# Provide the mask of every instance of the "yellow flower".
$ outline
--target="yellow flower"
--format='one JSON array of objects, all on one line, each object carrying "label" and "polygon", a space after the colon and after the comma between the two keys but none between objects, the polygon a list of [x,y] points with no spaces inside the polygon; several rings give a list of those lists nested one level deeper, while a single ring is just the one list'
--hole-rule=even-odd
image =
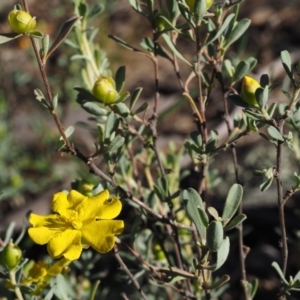
[{"label": "yellow flower", "polygon": [[20,283],[24,285],[29,285],[34,284],[36,285],[35,289],[30,293],[33,295],[39,295],[43,290],[49,283],[51,277],[55,276],[61,273],[66,266],[70,264],[70,260],[62,258],[53,265],[48,264],[42,261],[35,262],[31,261],[26,265],[23,272],[26,277]]},{"label": "yellow flower", "polygon": [[34,226],[28,229],[29,235],[34,242],[42,245],[47,244],[47,249],[50,256],[55,259],[63,256],[67,259],[71,260],[75,260],[79,258],[83,249],[90,246],[100,253],[105,253],[109,251],[113,248],[115,241],[115,236],[122,233],[124,226],[124,222],[120,220],[111,220],[119,215],[122,207],[121,201],[116,196],[109,200],[109,191],[105,190],[95,196],[87,197],[72,189],[67,196],[63,191],[55,194],[52,201],[52,210],[57,213],[44,216],[37,215],[32,213],[29,218],[29,222]]},{"label": "yellow flower", "polygon": [[258,104],[255,95],[255,91],[262,86],[254,79],[250,77],[246,76],[245,76],[243,80],[242,87],[241,96],[243,101],[251,105],[258,106]]},{"label": "yellow flower", "polygon": [[36,27],[36,22],[35,17],[32,17],[31,15],[24,11],[20,10],[14,10],[9,13],[8,17],[8,21],[10,26],[12,30],[18,33],[24,33],[22,34],[28,33]]}]

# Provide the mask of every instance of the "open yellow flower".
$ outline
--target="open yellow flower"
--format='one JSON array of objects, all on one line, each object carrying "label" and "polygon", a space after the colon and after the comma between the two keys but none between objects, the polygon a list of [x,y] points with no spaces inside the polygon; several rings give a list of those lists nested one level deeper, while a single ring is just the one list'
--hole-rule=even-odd
[{"label": "open yellow flower", "polygon": [[79,258],[83,249],[90,246],[100,253],[105,253],[109,251],[113,248],[115,241],[115,236],[122,233],[124,226],[124,222],[120,220],[111,220],[119,215],[122,207],[121,201],[116,196],[109,200],[109,191],[105,190],[95,196],[87,197],[72,189],[68,195],[63,192],[59,192],[53,196],[52,205],[52,210],[57,213],[44,216],[37,215],[32,213],[29,218],[29,222],[34,226],[28,229],[29,235],[34,242],[42,245],[47,244],[47,249],[50,256],[55,259],[63,256],[67,259],[71,260],[75,260]]}]

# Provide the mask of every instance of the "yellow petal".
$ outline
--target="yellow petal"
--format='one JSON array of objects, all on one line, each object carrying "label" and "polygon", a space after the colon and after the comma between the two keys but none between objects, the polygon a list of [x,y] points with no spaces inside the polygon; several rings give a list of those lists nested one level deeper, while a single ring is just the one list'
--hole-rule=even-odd
[{"label": "yellow petal", "polygon": [[85,200],[80,209],[80,214],[79,218],[82,220],[94,219],[95,217],[98,219],[112,219],[118,216],[121,211],[122,207],[122,202],[116,197],[111,198],[113,199],[109,199],[109,192],[106,190],[96,195]]},{"label": "yellow petal", "polygon": [[54,193],[51,205],[51,209],[55,212],[60,213],[58,214],[63,214],[63,212],[69,208],[69,202],[67,199],[67,194],[64,192],[60,192],[55,194]]},{"label": "yellow petal", "polygon": [[80,204],[88,198],[75,190],[71,190],[68,196],[69,205],[70,209],[76,209]]},{"label": "yellow petal", "polygon": [[77,230],[67,230],[58,234],[49,241],[47,247],[48,252],[51,257],[55,259],[60,257],[63,256],[67,259],[71,260],[75,260],[79,258],[82,251],[81,238],[81,232]]},{"label": "yellow petal", "polygon": [[59,221],[58,220],[60,217],[57,215],[53,214],[42,216],[32,213],[31,213],[29,217],[29,221],[34,227],[41,226],[47,226],[51,224],[54,224]]},{"label": "yellow petal", "polygon": [[124,228],[124,222],[119,220],[98,220],[85,225],[82,229],[82,233],[84,240],[88,243],[97,251],[101,253],[105,253],[111,250],[115,243],[115,235],[121,234]]},{"label": "yellow petal", "polygon": [[63,257],[63,258],[59,260],[52,266],[48,269],[48,274],[52,276],[55,276],[61,273],[64,267],[70,264],[71,262],[71,260],[67,259]]},{"label": "yellow petal", "polygon": [[55,235],[56,234],[55,231],[48,229],[50,228],[44,227],[40,227],[36,228],[30,228],[28,229],[28,233],[30,237],[36,244],[43,245],[49,242]]},{"label": "yellow petal", "polygon": [[42,245],[48,243],[48,242],[55,234],[63,229],[66,225],[61,219],[59,215],[55,215],[53,214],[51,215],[41,216],[31,213],[29,219],[29,221],[34,227],[28,229],[28,232],[31,239],[36,243]]}]

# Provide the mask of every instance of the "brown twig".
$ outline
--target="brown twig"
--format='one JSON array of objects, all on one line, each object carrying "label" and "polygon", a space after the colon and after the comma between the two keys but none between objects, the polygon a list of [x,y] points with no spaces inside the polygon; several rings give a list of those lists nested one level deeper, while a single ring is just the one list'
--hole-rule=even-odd
[{"label": "brown twig", "polygon": [[119,254],[119,251],[117,246],[115,244],[114,249],[114,253],[115,257],[120,265],[122,269],[128,276],[131,280],[134,285],[140,294],[143,299],[146,300],[148,299],[142,290],[138,282],[130,271],[127,267],[125,263],[123,261]]}]

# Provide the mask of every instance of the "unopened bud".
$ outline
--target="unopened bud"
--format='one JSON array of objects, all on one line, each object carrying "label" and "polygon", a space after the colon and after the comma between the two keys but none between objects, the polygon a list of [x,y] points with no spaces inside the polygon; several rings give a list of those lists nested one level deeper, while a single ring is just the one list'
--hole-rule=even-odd
[{"label": "unopened bud", "polygon": [[249,104],[254,106],[258,106],[258,104],[255,95],[255,91],[262,86],[254,79],[250,77],[246,76],[245,76],[243,80],[242,87],[241,96],[243,101]]},{"label": "unopened bud", "polygon": [[[186,0],[186,4],[189,6],[190,10],[190,11],[194,11],[195,0]],[[215,0],[206,0],[206,6],[207,10],[211,7],[214,1]]]},{"label": "unopened bud", "polygon": [[115,84],[114,80],[110,77],[102,76],[104,77],[101,77],[96,81],[92,90],[92,94],[101,102],[105,104],[113,104],[119,97],[119,93],[117,92],[115,88]]},{"label": "unopened bud", "polygon": [[9,243],[8,243],[0,253],[0,265],[4,267],[6,270],[10,271],[17,267],[22,257],[22,252],[20,248],[16,245],[11,242]]},{"label": "unopened bud", "polygon": [[9,13],[8,17],[8,21],[10,26],[12,30],[18,33],[22,33],[23,34],[28,33],[33,30],[36,26],[36,22],[35,17],[33,17],[28,13],[24,11],[20,10],[14,10]]}]

